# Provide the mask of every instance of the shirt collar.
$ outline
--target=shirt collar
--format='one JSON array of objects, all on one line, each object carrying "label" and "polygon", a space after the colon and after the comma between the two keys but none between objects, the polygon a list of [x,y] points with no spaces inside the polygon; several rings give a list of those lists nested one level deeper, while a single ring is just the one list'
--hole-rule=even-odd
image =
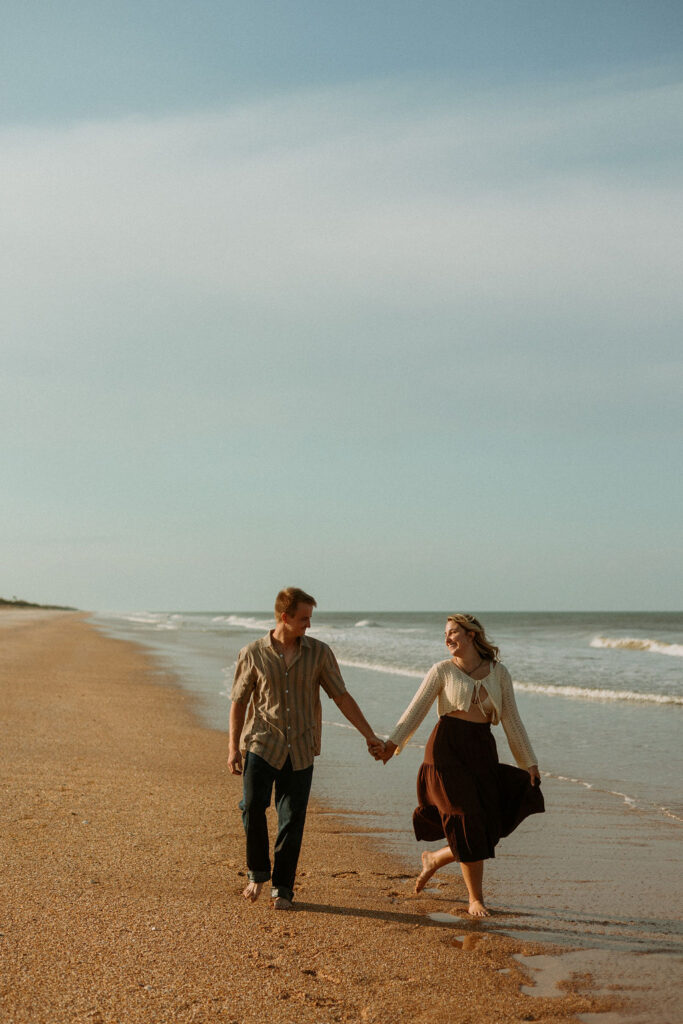
[{"label": "shirt collar", "polygon": [[[275,650],[272,640],[272,630],[269,630],[267,634],[261,638],[261,643],[272,650]],[[310,639],[305,635],[299,639],[300,649],[310,646]]]}]

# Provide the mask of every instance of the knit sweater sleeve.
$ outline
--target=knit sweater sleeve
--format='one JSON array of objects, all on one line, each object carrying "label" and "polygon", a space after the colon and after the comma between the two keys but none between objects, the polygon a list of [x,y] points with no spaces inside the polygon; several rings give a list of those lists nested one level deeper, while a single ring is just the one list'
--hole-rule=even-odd
[{"label": "knit sweater sleeve", "polygon": [[502,695],[501,721],[512,753],[519,767],[525,769],[538,764],[536,756],[530,742],[528,735],[520,717],[516,703],[512,681],[508,671],[502,664],[499,669]]},{"label": "knit sweater sleeve", "polygon": [[388,739],[397,745],[397,754],[401,752],[407,742],[421,724],[434,701],[442,689],[444,684],[439,672],[439,667],[436,663],[428,672],[410,704],[399,720],[395,728]]}]

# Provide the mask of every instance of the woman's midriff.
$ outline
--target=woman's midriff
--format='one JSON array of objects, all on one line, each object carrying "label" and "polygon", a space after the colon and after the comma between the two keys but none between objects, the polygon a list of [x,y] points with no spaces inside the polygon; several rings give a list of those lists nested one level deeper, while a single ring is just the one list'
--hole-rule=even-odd
[{"label": "woman's midriff", "polygon": [[469,709],[465,710],[457,710],[447,713],[447,717],[454,717],[478,723],[486,722],[490,721],[490,716],[481,709],[480,705],[488,700],[488,693],[484,687],[480,686],[477,695],[477,701],[472,701]]},{"label": "woman's midriff", "polygon": [[474,722],[479,724],[489,722],[490,720],[489,716],[484,715],[478,708],[474,709],[470,709],[466,711],[458,710],[447,713],[446,717],[452,717]]}]

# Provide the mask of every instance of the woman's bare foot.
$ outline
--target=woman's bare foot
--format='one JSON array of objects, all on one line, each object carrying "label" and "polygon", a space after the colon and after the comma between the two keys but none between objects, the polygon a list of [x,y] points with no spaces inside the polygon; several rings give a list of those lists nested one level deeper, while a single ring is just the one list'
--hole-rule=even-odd
[{"label": "woman's bare foot", "polygon": [[261,883],[250,881],[243,892],[243,898],[251,902],[255,902],[259,896],[263,887],[263,883]]},{"label": "woman's bare foot", "polygon": [[415,883],[415,892],[420,893],[425,887],[428,881],[438,869],[438,863],[434,863],[435,857],[427,851],[424,851],[421,856],[423,868]]},{"label": "woman's bare foot", "polygon": [[486,917],[490,916],[490,912],[488,910],[480,900],[473,900],[469,905],[468,912],[470,916],[477,917]]}]

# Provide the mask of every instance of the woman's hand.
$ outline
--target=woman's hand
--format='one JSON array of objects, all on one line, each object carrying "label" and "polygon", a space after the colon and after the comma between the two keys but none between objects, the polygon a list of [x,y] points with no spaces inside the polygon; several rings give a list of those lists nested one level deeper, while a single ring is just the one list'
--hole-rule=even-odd
[{"label": "woman's hand", "polygon": [[541,781],[540,773],[537,765],[531,765],[527,770],[530,776],[530,779],[532,786],[540,785]]},{"label": "woman's hand", "polygon": [[382,758],[383,763],[386,764],[391,758],[394,754],[397,749],[397,745],[388,739],[384,744],[384,752]]}]

